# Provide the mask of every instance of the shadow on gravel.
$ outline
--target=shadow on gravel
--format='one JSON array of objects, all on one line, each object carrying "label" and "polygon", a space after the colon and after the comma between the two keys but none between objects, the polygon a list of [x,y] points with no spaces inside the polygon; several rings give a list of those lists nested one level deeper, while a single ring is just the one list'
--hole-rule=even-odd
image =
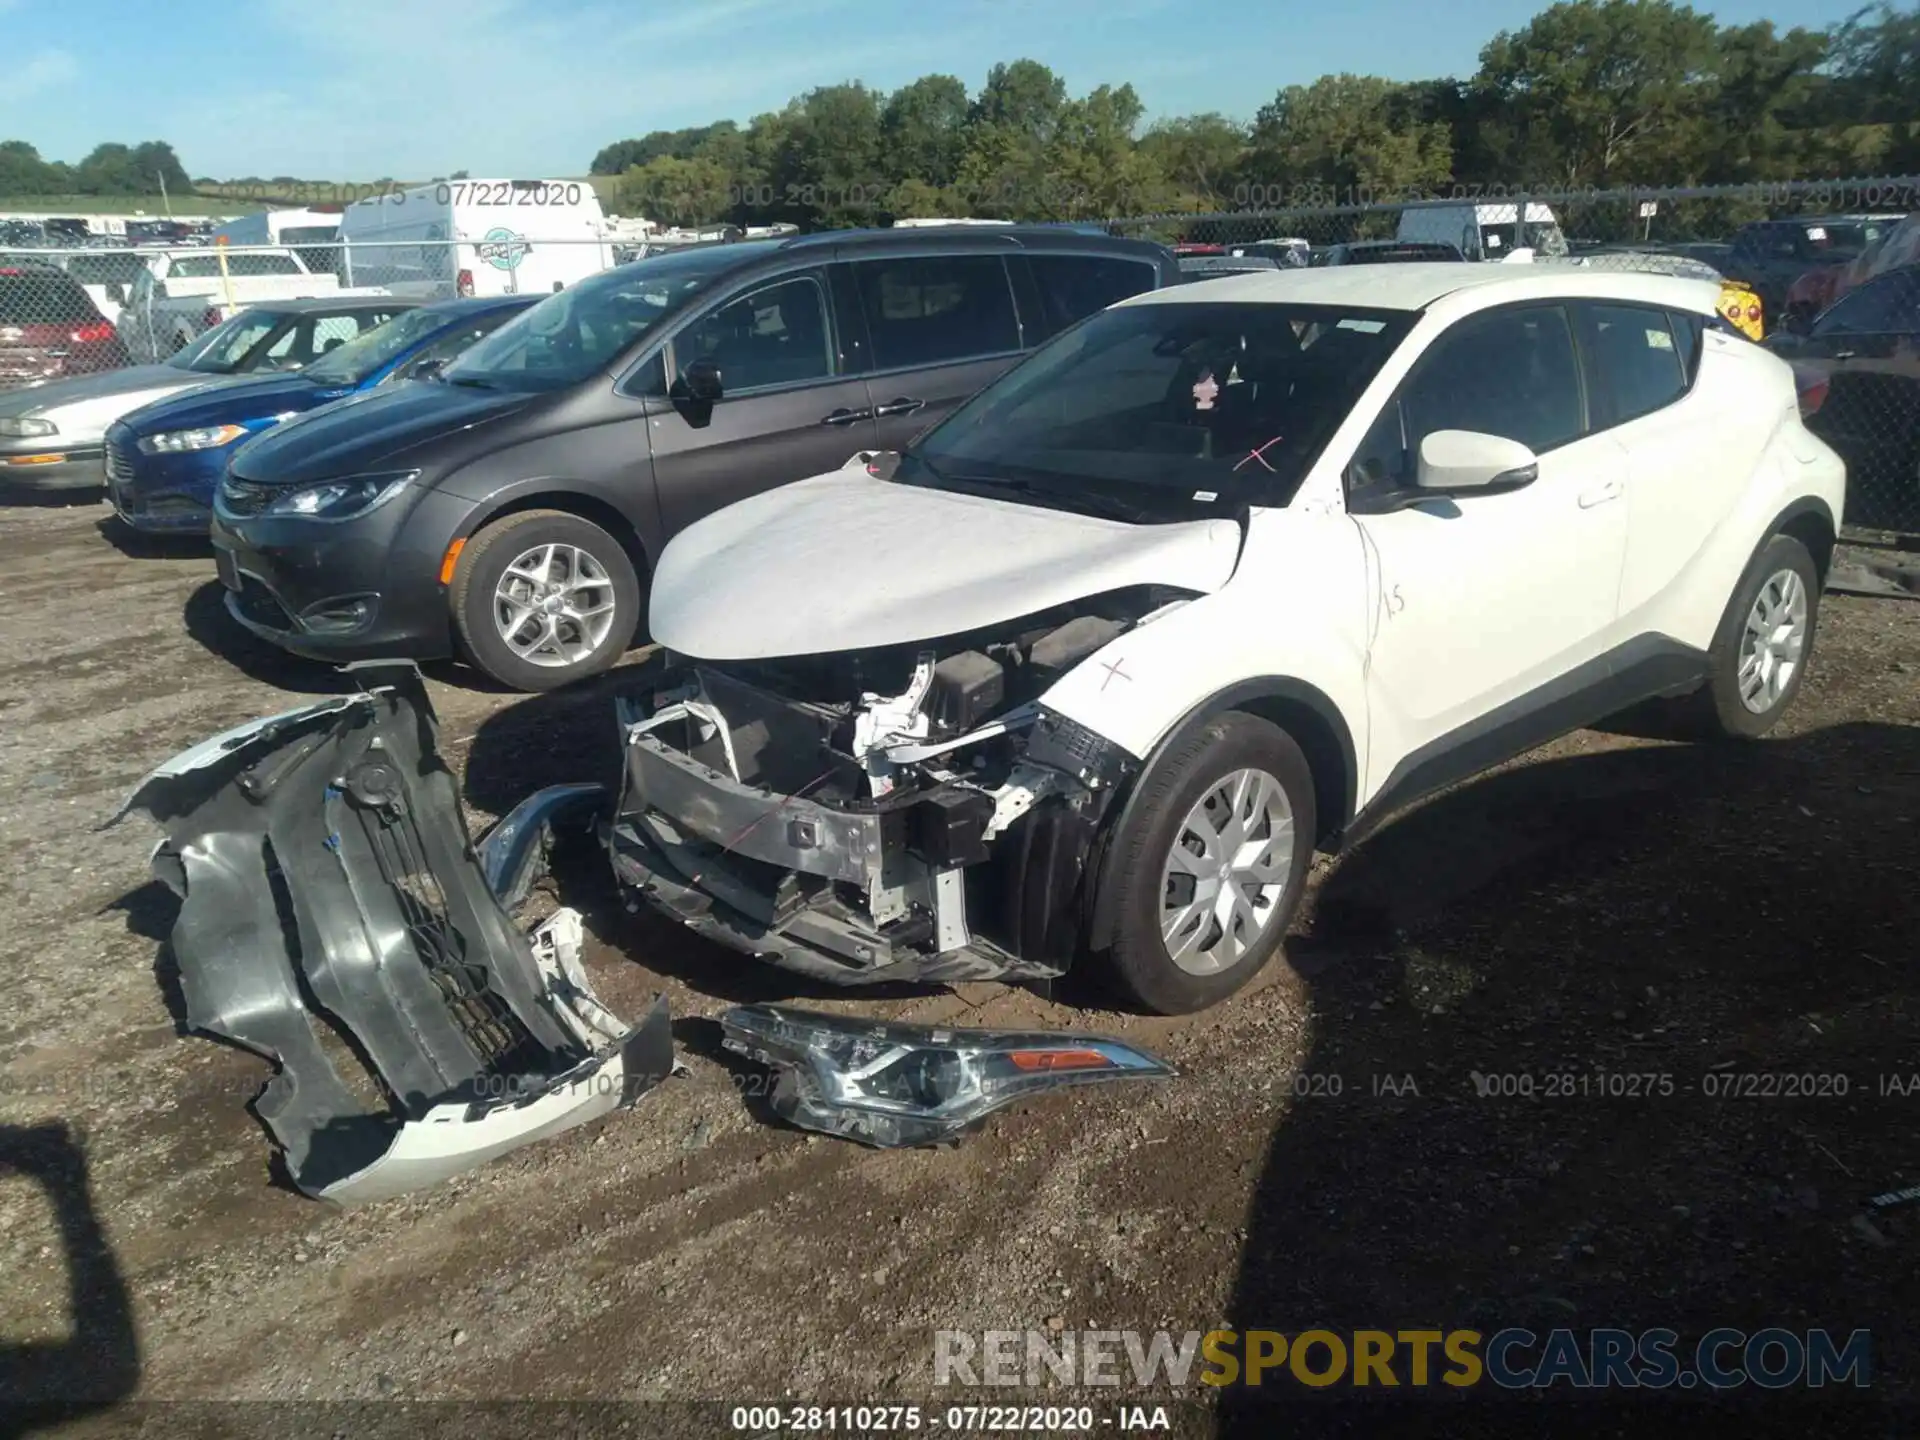
[{"label": "shadow on gravel", "polygon": [[212,550],[209,538],[204,535],[149,534],[137,531],[110,513],[97,522],[96,528],[103,538],[128,557],[142,559],[182,559],[203,558],[211,562]]},{"label": "shadow on gravel", "polygon": [[191,593],[183,607],[183,619],[189,635],[207,650],[234,666],[251,680],[299,695],[353,693],[359,687],[336,666],[295,656],[251,634],[225,611],[225,588],[214,578]]},{"label": "shadow on gravel", "polygon": [[64,1122],[32,1127],[0,1126],[0,1176],[21,1178],[42,1187],[55,1212],[68,1284],[69,1338],[50,1342],[0,1342],[0,1432],[17,1436],[63,1425],[131,1396],[139,1382],[142,1361],[128,1287],[94,1209],[84,1147]]},{"label": "shadow on gravel", "polygon": [[15,487],[0,483],[0,506],[27,509],[47,510],[92,508],[104,504],[104,486],[78,491],[39,491]]},{"label": "shadow on gravel", "polygon": [[[1639,747],[1554,759],[1467,784],[1384,829],[1332,872],[1294,956],[1312,991],[1314,1036],[1254,1195],[1228,1325],[1243,1331],[1478,1331],[1483,1362],[1504,1329],[1586,1331],[1673,1329],[1680,1368],[1692,1370],[1695,1344],[1712,1329],[1873,1332],[1872,1386],[1689,1388],[1527,1391],[1442,1381],[1459,1370],[1435,1345],[1428,1386],[1412,1386],[1408,1343],[1395,1341],[1396,1391],[1353,1387],[1350,1352],[1337,1382],[1315,1389],[1282,1364],[1223,1398],[1220,1433],[1367,1434],[1662,1434],[1730,1415],[1743,1435],[1887,1435],[1914,1398],[1920,1207],[1867,1215],[1865,1197],[1920,1181],[1920,1099],[1883,1096],[1884,1078],[1920,1072],[1920,896],[1913,853],[1920,814],[1920,729],[1864,722],[1745,747]],[[1506,1359],[1519,1372],[1539,1364],[1544,1344],[1523,1342]],[[1334,1355],[1317,1341],[1304,1357],[1306,1373],[1325,1375]]]}]

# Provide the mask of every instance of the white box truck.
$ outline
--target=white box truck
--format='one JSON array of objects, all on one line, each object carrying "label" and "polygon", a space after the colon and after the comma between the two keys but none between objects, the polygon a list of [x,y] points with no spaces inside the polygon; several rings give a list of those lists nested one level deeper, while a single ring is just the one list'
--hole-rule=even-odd
[{"label": "white box truck", "polygon": [[1552,208],[1544,203],[1527,203],[1525,226],[1518,224],[1518,203],[1463,203],[1455,205],[1412,206],[1401,211],[1396,239],[1403,241],[1435,242],[1455,245],[1469,261],[1504,261],[1516,256],[1558,258],[1568,254],[1568,246]]},{"label": "white box truck", "polygon": [[591,184],[572,180],[454,180],[374,195],[346,207],[341,221],[341,277],[347,285],[378,285],[397,294],[423,299],[553,292],[615,264],[611,229]]}]

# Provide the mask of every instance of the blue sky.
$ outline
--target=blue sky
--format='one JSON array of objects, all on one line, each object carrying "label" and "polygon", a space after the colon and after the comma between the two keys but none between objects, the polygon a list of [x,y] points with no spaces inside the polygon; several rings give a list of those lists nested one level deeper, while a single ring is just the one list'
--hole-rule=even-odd
[{"label": "blue sky", "polygon": [[[478,176],[579,175],[605,142],[770,109],[809,87],[856,78],[886,89],[932,71],[956,74],[976,89],[993,62],[1027,56],[1052,65],[1077,94],[1101,82],[1131,80],[1154,116],[1212,109],[1247,118],[1281,87],[1341,69],[1407,79],[1472,71],[1480,45],[1496,31],[1522,26],[1543,0],[1250,0],[595,0],[230,0],[194,6],[159,0],[0,0],[0,137],[29,140],[49,159],[77,160],[100,141],[171,140],[192,175],[288,175],[316,179],[421,178],[462,168]],[[1856,8],[1852,0],[1726,0],[1708,8],[1725,23],[1825,26]]]}]

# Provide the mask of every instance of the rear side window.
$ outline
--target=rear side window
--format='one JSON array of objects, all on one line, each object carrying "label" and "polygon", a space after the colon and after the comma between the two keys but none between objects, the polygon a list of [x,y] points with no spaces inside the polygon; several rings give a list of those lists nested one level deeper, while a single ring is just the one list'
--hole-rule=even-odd
[{"label": "rear side window", "polygon": [[0,273],[0,323],[19,326],[38,324],[67,324],[92,322],[101,319],[91,300],[75,281],[62,274]]},{"label": "rear side window", "polygon": [[1610,421],[1618,424],[1650,413],[1678,400],[1687,390],[1686,367],[1666,311],[1632,306],[1593,304],[1584,307],[1590,351],[1602,393],[1609,401]]},{"label": "rear side window", "polygon": [[1109,257],[1034,254],[1027,260],[1040,294],[1044,318],[1050,330],[1057,332],[1127,297],[1155,288],[1156,272],[1152,266],[1139,261]]},{"label": "rear side window", "polygon": [[1021,332],[1006,267],[999,255],[961,255],[955,256],[886,258],[858,263],[853,267],[878,369],[927,366],[1013,352],[1021,347]]}]

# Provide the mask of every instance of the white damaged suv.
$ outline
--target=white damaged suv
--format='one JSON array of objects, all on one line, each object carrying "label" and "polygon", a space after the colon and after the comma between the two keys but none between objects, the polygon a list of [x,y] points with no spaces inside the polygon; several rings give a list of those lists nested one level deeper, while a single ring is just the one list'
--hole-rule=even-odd
[{"label": "white damaged suv", "polygon": [[1790,369],[1719,322],[1711,282],[1545,266],[1414,265],[1269,272],[1148,293],[1104,311],[1055,339],[908,447],[738,503],[690,527],[668,546],[652,584],[652,627],[667,667],[621,706],[625,777],[608,839],[619,878],[705,936],[833,982],[1043,977],[1097,964],[1138,1004],[1165,1014],[1202,1009],[1241,988],[1277,950],[1315,849],[1336,850],[1416,798],[1641,701],[1658,700],[1708,734],[1760,736],[1800,688],[1844,499],[1843,463],[1801,424]]}]

